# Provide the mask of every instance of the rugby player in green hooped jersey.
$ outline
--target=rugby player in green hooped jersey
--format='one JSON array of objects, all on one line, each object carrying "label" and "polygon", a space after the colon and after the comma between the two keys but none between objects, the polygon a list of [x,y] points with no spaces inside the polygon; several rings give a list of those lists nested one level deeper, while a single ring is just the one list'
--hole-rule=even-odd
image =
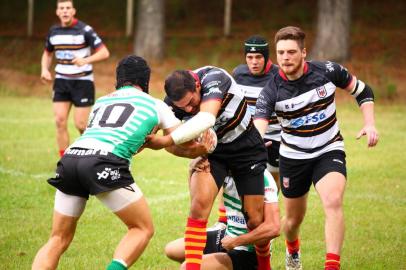
[{"label": "rugby player in green hooped jersey", "polygon": [[[78,220],[83,212],[89,195],[93,195],[105,205],[127,226],[128,230],[115,250],[112,262],[108,265],[107,270],[120,270],[129,268],[138,258],[142,253],[152,236],[154,231],[151,215],[146,201],[141,191],[134,181],[130,171],[130,161],[133,155],[140,151],[145,142],[146,137],[158,127],[163,129],[164,134],[168,134],[177,127],[180,123],[171,110],[164,102],[149,95],[148,88],[150,73],[150,69],[145,60],[138,56],[130,55],[120,61],[116,70],[116,91],[98,99],[93,107],[86,130],[66,151],[57,165],[55,178],[49,178],[48,183],[57,188],[55,198],[52,230],[50,238],[46,244],[39,250],[33,262],[32,269],[56,269],[61,256],[68,247],[73,239]],[[173,147],[170,152],[183,156],[193,158],[207,153],[213,146],[213,138],[206,132],[200,142],[190,142],[177,150]]]}]

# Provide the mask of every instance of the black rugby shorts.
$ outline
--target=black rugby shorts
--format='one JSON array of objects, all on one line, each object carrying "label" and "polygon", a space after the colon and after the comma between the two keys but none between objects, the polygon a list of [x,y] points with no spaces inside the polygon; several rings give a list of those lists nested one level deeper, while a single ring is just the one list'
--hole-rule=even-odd
[{"label": "black rugby shorts", "polygon": [[221,242],[225,234],[225,229],[217,229],[215,230],[207,231],[207,237],[205,249],[204,249],[203,253],[206,254],[221,252],[226,252],[226,250],[222,247]]},{"label": "black rugby shorts", "polygon": [[233,270],[256,270],[257,268],[257,260],[255,251],[251,252],[242,250],[236,250],[234,249],[227,252],[228,255],[231,259],[233,266]]},{"label": "black rugby shorts", "polygon": [[346,165],[345,152],[338,150],[325,153],[318,157],[310,159],[292,159],[280,156],[280,184],[283,195],[288,198],[297,198],[302,196],[308,192],[312,183],[314,185],[327,174],[331,172],[338,172],[342,174],[346,177]]},{"label": "black rugby shorts", "polygon": [[48,179],[48,183],[65,193],[71,195],[87,198],[91,195],[95,195],[100,193],[117,189],[131,185],[134,181],[129,168],[129,164],[128,160],[119,157],[111,153],[102,153],[99,151],[84,149],[72,149],[77,151],[72,150],[66,152],[57,164],[56,173],[56,177]]},{"label": "black rugby shorts", "polygon": [[225,177],[231,175],[235,181],[238,192],[240,196],[245,195],[264,195],[264,188],[263,173],[266,168],[267,158],[267,151],[264,142],[256,128],[252,127],[243,133],[242,135],[232,142],[224,144],[218,144],[214,152],[208,155],[211,173],[215,180],[218,188],[220,189],[224,182]]},{"label": "black rugby shorts", "polygon": [[279,154],[280,142],[278,141],[273,140],[265,139],[265,143],[270,141],[272,142],[271,146],[267,147],[268,155],[268,163],[274,167],[279,167]]},{"label": "black rugby shorts", "polygon": [[73,103],[77,107],[88,107],[93,105],[95,100],[95,90],[93,81],[87,80],[68,80],[59,78],[55,79],[53,89],[54,93],[53,94],[53,102],[65,101],[69,101]]}]

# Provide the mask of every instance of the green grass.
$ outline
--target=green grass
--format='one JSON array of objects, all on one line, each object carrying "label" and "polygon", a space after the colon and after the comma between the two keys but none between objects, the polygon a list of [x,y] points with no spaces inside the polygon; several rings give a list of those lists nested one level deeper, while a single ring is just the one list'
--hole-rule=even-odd
[{"label": "green grass", "polygon": [[[345,198],[346,236],[342,257],[342,269],[405,269],[406,261],[406,211],[406,173],[404,167],[406,160],[404,153],[405,146],[404,133],[406,129],[406,109],[404,105],[377,106],[376,110],[377,122],[381,141],[376,149],[367,149],[365,139],[356,142],[355,137],[362,124],[362,117],[355,103],[349,104],[339,104],[338,113],[347,151],[348,173],[348,184]],[[54,190],[45,180],[53,175],[57,158],[51,103],[48,99],[13,97],[2,95],[0,101],[0,252],[1,269],[28,269],[39,247],[46,242],[50,231]],[[132,170],[136,181],[143,191],[152,210],[156,232],[145,252],[132,269],[177,269],[178,265],[163,257],[163,247],[168,241],[182,236],[188,210],[187,169],[187,160],[174,157],[163,151],[146,150],[134,159]],[[91,198],[79,223],[75,238],[71,246],[61,259],[59,269],[103,269],[109,262],[115,247],[126,230],[119,220],[95,199]],[[313,189],[310,194],[308,212],[301,232],[303,261],[305,269],[322,269],[324,256],[323,213],[318,198]],[[284,251],[282,236],[275,242],[273,269],[283,269]],[[72,138],[78,136],[71,122],[70,124]]]}]

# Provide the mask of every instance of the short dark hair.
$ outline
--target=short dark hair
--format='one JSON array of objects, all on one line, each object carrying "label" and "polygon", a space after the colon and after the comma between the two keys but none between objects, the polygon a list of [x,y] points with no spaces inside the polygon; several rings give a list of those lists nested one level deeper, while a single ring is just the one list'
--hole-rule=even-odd
[{"label": "short dark hair", "polygon": [[74,4],[73,0],[57,0],[57,5],[60,3],[67,2],[71,2],[73,6]]},{"label": "short dark hair", "polygon": [[288,27],[281,28],[275,35],[275,40],[274,38],[275,46],[279,40],[295,40],[298,44],[302,51],[305,46],[305,39],[306,35],[305,34],[299,27],[291,26],[286,26]]},{"label": "short dark hair", "polygon": [[166,94],[172,101],[178,101],[185,96],[187,92],[195,92],[196,88],[196,82],[190,71],[184,70],[176,70],[166,78],[165,82],[165,86],[164,86]]},{"label": "short dark hair", "polygon": [[141,57],[134,55],[130,55],[123,58],[118,64],[116,68],[116,89],[120,88],[127,85],[137,85],[141,87],[144,92],[148,93],[149,83],[150,76],[151,70],[146,61]]}]

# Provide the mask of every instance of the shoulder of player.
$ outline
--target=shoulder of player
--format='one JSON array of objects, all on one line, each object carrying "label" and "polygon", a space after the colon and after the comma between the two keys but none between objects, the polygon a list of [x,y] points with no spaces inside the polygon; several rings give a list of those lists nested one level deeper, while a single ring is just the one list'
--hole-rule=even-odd
[{"label": "shoulder of player", "polygon": [[220,85],[224,83],[235,79],[226,71],[220,68],[215,67],[211,67],[211,68],[206,70],[206,72],[203,72],[200,77],[202,86],[204,88],[210,88],[216,85]]},{"label": "shoulder of player", "polygon": [[246,64],[242,64],[238,65],[238,66],[234,68],[233,73],[233,77],[236,78],[238,76],[247,74],[249,72],[248,67]]},{"label": "shoulder of player", "polygon": [[338,72],[345,68],[344,67],[337,63],[332,61],[308,61],[307,63],[310,69],[314,72],[318,72],[322,74]]},{"label": "shoulder of player", "polygon": [[92,31],[93,29],[93,27],[80,20],[77,20],[77,22],[75,26],[77,28],[82,30],[86,32]]}]

